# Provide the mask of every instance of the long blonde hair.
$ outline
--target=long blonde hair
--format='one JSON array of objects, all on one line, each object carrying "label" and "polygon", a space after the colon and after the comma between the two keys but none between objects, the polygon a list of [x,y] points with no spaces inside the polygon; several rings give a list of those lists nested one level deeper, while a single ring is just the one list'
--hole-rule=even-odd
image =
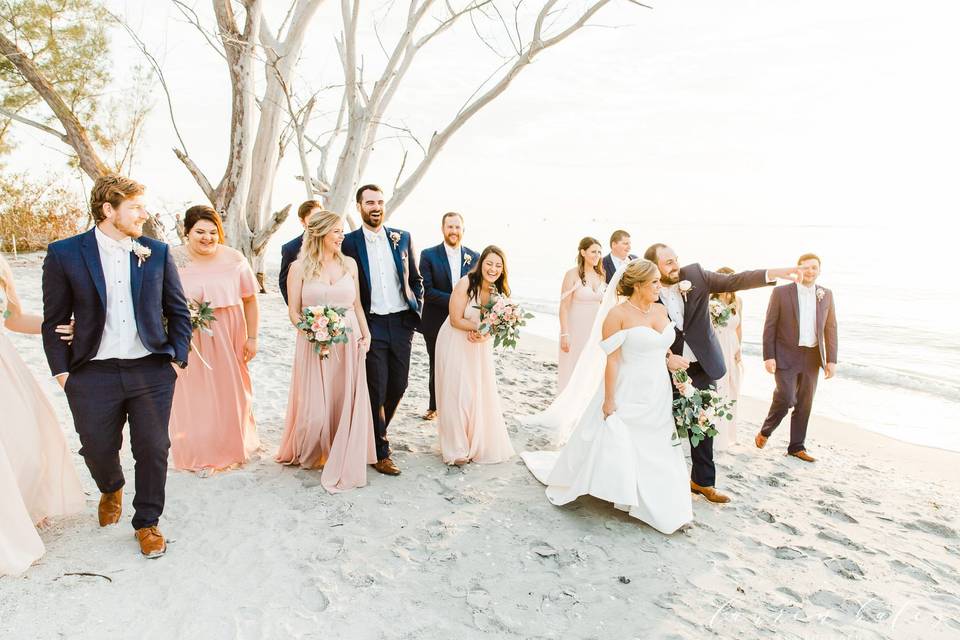
[{"label": "long blonde hair", "polygon": [[[342,222],[343,215],[333,212],[324,210],[315,212],[308,217],[299,258],[303,261],[304,273],[304,280],[318,278],[322,272],[323,250],[323,239],[333,228],[338,222]],[[342,254],[337,252],[335,257],[342,268],[346,268]]]}]

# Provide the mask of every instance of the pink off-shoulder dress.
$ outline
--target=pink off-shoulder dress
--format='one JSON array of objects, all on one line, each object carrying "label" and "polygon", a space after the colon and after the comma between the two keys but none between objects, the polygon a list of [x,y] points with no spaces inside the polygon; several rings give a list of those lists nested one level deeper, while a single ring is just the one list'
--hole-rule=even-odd
[{"label": "pink off-shoulder dress", "polygon": [[372,414],[366,379],[365,356],[358,343],[360,332],[353,306],[357,288],[349,271],[332,285],[315,279],[304,282],[302,292],[302,306],[323,305],[346,308],[345,321],[348,329],[348,343],[331,345],[329,356],[323,360],[302,332],[298,330],[284,433],[276,460],[285,464],[297,464],[305,468],[322,468],[321,485],[332,494],[366,485],[367,465],[377,462]]},{"label": "pink off-shoulder dress", "polygon": [[256,294],[258,287],[254,276],[246,260],[238,256],[236,260],[207,263],[191,262],[178,269],[187,300],[207,300],[213,308],[216,319],[210,326],[212,335],[200,330],[194,331],[188,367],[179,373],[174,395],[169,431],[173,464],[179,470],[221,469],[247,462],[260,445],[252,410],[252,384],[247,364],[242,357],[247,335],[242,299]]}]

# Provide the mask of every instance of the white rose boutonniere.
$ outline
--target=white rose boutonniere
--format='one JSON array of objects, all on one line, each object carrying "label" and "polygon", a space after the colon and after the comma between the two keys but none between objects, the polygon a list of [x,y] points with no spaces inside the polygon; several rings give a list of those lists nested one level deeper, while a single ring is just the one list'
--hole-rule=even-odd
[{"label": "white rose boutonniere", "polygon": [[141,244],[136,241],[132,241],[131,250],[138,259],[138,266],[142,266],[145,261],[150,257],[152,253],[151,249]]},{"label": "white rose boutonniere", "polygon": [[400,233],[396,232],[397,231],[392,231],[389,236],[391,241],[393,244],[393,248],[396,250],[400,241],[401,237]]},{"label": "white rose boutonniere", "polygon": [[678,288],[683,298],[684,302],[688,301],[687,300],[687,294],[694,288],[691,282],[687,280],[683,280],[678,283]]},{"label": "white rose boutonniere", "polygon": [[818,302],[822,301],[825,296],[825,291],[822,287],[818,287],[817,286],[815,295]]},{"label": "white rose boutonniere", "polygon": [[469,266],[472,262],[472,256],[469,254],[465,253],[463,258],[464,264]]}]

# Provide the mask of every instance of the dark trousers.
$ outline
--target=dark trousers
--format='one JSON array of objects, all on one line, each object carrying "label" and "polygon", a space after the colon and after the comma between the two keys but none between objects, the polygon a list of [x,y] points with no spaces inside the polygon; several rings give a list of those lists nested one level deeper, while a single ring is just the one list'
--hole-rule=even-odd
[{"label": "dark trousers", "polygon": [[408,383],[409,366],[414,329],[409,322],[409,312],[404,311],[387,315],[369,315],[368,320],[371,336],[371,346],[366,358],[366,370],[368,386],[373,415],[376,448],[378,461],[390,457],[390,449],[387,434],[387,428],[402,398]]},{"label": "dark trousers", "polygon": [[770,409],[761,429],[761,434],[769,437],[778,426],[787,413],[792,407],[790,441],[787,452],[793,453],[805,449],[805,438],[821,365],[821,357],[818,347],[800,347],[803,354],[802,360],[799,366],[784,370],[777,367],[775,375],[776,386]]},{"label": "dark trousers", "polygon": [[432,411],[436,411],[435,372],[435,352],[437,337],[438,334],[430,334],[424,333],[423,336],[428,355],[429,365],[429,375],[428,379],[429,397],[428,409]]},{"label": "dark trousers", "polygon": [[135,485],[133,527],[137,529],[156,525],[163,511],[169,444],[168,426],[176,377],[168,356],[152,355],[134,360],[113,359],[87,362],[68,376],[65,391],[81,443],[80,453],[100,491],[106,493],[117,491],[126,484],[118,454],[122,444],[124,423],[129,423],[131,448],[135,463]]},{"label": "dark trousers", "polygon": [[[714,462],[713,439],[708,437],[703,440],[695,447],[691,441],[691,480],[698,485],[705,487],[714,487],[716,479],[716,471]],[[705,389],[711,386],[715,386],[715,381],[706,374],[698,362],[693,362],[687,370],[693,384],[698,389]],[[674,387],[674,398],[680,393]]]}]

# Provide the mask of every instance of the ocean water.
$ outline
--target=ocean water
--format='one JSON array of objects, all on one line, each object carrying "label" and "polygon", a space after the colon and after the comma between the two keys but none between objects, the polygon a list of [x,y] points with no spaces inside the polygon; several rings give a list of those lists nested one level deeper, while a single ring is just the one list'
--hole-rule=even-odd
[{"label": "ocean water", "polygon": [[[551,221],[529,216],[514,216],[506,223],[499,217],[470,220],[464,242],[477,250],[494,243],[506,250],[512,293],[536,315],[527,328],[531,333],[555,340],[559,333],[557,312],[562,274],[574,263],[578,239],[588,234],[605,244],[614,228],[625,228],[632,234],[633,253],[641,256],[647,245],[662,241],[675,248],[683,264],[697,262],[712,270],[726,265],[736,270],[789,266],[804,252],[817,252],[823,261],[819,284],[834,290],[837,309],[840,359],[837,378],[819,383],[813,413],[848,422],[908,442],[960,452],[960,287],[951,275],[958,252],[952,245],[958,230],[943,228],[937,233],[907,224],[862,226],[773,224],[665,223],[643,219],[614,221],[600,217],[585,221]],[[740,292],[744,303],[743,327],[745,376],[743,394],[769,399],[774,379],[763,370],[760,347],[769,288]],[[434,220],[400,218],[392,223],[411,231],[418,250],[442,241]],[[275,238],[268,262],[277,262],[283,237]]]}]

